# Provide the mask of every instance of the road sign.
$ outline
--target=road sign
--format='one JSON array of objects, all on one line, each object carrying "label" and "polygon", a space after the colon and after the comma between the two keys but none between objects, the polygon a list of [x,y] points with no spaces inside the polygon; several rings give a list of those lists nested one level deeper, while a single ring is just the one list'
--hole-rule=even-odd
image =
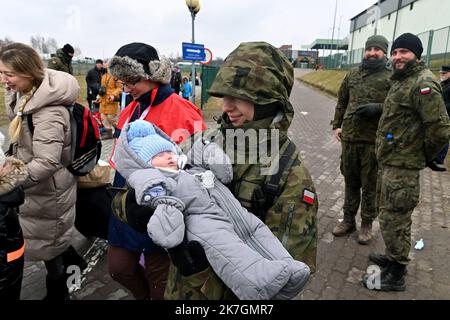
[{"label": "road sign", "polygon": [[200,44],[195,44],[182,42],[182,56],[183,60],[192,61],[204,61],[205,59],[205,50],[204,45]]}]

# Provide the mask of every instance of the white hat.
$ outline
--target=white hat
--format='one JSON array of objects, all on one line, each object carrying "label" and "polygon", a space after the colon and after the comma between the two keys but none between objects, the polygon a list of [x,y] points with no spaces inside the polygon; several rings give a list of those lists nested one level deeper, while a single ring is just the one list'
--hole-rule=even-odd
[{"label": "white hat", "polygon": [[5,136],[0,132],[0,165],[3,166],[5,162],[5,160],[6,158],[2,148],[5,140]]}]

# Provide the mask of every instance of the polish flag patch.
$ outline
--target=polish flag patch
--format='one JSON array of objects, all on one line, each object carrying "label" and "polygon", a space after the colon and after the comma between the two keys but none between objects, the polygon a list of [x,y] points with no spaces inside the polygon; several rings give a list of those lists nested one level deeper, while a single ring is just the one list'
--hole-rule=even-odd
[{"label": "polish flag patch", "polygon": [[313,205],[316,197],[314,193],[306,189],[304,189],[303,196],[303,202],[310,205]]},{"label": "polish flag patch", "polygon": [[430,94],[432,90],[430,87],[425,87],[427,88],[422,88],[420,91],[422,95]]}]

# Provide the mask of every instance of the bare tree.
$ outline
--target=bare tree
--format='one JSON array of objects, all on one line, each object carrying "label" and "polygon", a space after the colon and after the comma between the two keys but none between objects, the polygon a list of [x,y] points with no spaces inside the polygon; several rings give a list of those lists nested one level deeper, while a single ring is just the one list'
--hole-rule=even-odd
[{"label": "bare tree", "polygon": [[38,52],[43,54],[47,54],[56,52],[57,47],[57,43],[55,39],[51,37],[45,38],[43,36],[37,35],[36,36],[32,36],[30,40],[31,46]]},{"label": "bare tree", "polygon": [[7,37],[3,38],[5,39],[0,39],[0,48],[4,46],[5,45],[12,43],[14,42],[9,38]]},{"label": "bare tree", "polygon": [[75,47],[74,49],[75,53],[74,51],[74,56],[80,56],[82,53],[81,49],[79,47]]},{"label": "bare tree", "polygon": [[47,46],[50,53],[55,53],[58,47],[56,40],[54,38],[50,37],[51,38],[48,38],[47,42]]}]

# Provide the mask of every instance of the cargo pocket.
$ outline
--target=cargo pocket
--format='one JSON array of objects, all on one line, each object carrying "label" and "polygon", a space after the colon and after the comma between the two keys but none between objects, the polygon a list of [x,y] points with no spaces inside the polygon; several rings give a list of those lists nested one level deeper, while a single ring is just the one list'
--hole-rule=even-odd
[{"label": "cargo pocket", "polygon": [[415,208],[419,201],[420,193],[419,181],[410,176],[404,179],[395,181],[390,181],[388,187],[388,199],[389,205],[394,212],[405,213]]}]

